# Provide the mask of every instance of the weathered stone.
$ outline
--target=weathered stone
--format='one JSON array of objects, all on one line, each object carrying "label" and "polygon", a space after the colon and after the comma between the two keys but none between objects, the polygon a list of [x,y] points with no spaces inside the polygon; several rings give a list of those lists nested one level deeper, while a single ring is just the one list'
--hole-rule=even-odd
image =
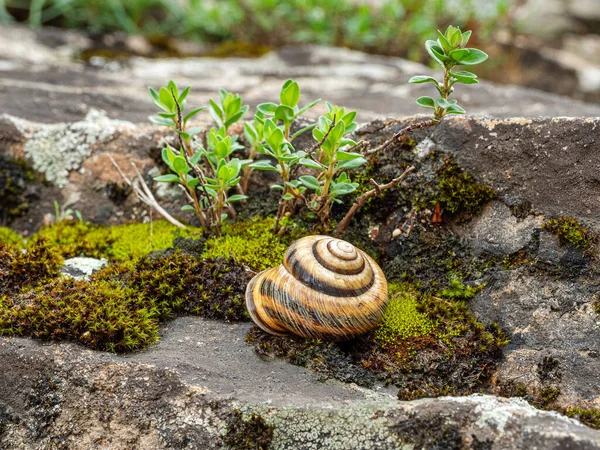
[{"label": "weathered stone", "polygon": [[[358,121],[368,121],[379,115],[408,115],[423,111],[413,102],[419,95],[431,95],[431,87],[424,85],[408,85],[407,81],[412,75],[431,73],[427,67],[398,58],[375,56],[345,49],[308,46],[284,48],[255,60],[236,58],[221,59],[216,58],[156,59],[136,57],[124,62],[102,60],[87,65],[73,57],[85,47],[85,38],[81,42],[71,37],[57,47],[44,46],[44,37],[29,29],[0,27],[0,58],[5,61],[0,67],[0,104],[4,106],[0,112],[40,122],[74,122],[82,119],[90,108],[105,110],[110,118],[144,123],[155,108],[147,94],[147,86],[159,87],[171,78],[180,84],[193,86],[188,104],[201,106],[217,96],[220,87],[240,93],[251,106],[278,98],[280,87],[285,79],[292,77],[300,83],[302,90],[302,101],[307,102],[319,98],[358,110]],[[477,86],[465,86],[457,91],[457,99],[470,113],[500,116],[572,115],[583,116],[600,116],[600,107],[522,88],[483,83]],[[324,105],[318,105],[312,115],[325,111]]]},{"label": "weathered stone", "polygon": [[558,387],[561,393],[560,401],[566,404],[584,400],[600,405],[600,361],[596,350],[600,348],[600,319],[593,307],[599,291],[598,280],[592,280],[586,283],[576,280],[554,280],[551,276],[539,274],[532,276],[524,268],[495,274],[488,287],[470,303],[471,308],[483,323],[496,322],[509,333],[510,342],[498,371],[498,378],[504,383],[512,383],[527,386],[539,386],[540,382],[536,371],[544,356],[556,359],[559,363],[562,376]]},{"label": "weathered stone", "polygon": [[[446,397],[401,403],[383,394],[371,394],[339,383],[315,384],[311,375],[303,369],[278,362],[260,361],[236,336],[242,336],[246,328],[191,319],[177,319],[156,348],[124,357],[84,350],[72,344],[41,344],[25,339],[0,339],[0,445],[5,449],[58,447],[72,449],[108,446],[112,449],[223,448],[223,435],[235,432],[229,419],[236,408],[247,418],[253,413],[260,415],[273,430],[271,449],[312,448],[351,450],[398,448],[469,448],[514,449],[538,448],[551,449],[600,449],[600,433],[555,413],[536,410],[520,399],[501,399],[490,396]],[[223,364],[195,368],[194,373],[203,375],[193,380],[185,376],[185,367],[196,356],[216,350]],[[184,330],[194,327],[195,333],[182,340],[173,335],[174,343],[168,344],[170,334],[181,328],[182,320]],[[245,387],[225,396],[227,383]],[[170,355],[170,361],[157,357],[157,351]],[[252,359],[250,367],[246,365],[249,355]],[[177,353],[170,352],[176,343]]]},{"label": "weathered stone", "polygon": [[503,202],[494,201],[487,206],[478,217],[467,225],[457,227],[458,234],[464,237],[476,253],[485,252],[500,256],[513,253],[527,246],[543,223],[540,217],[528,216],[523,220],[518,220]]}]

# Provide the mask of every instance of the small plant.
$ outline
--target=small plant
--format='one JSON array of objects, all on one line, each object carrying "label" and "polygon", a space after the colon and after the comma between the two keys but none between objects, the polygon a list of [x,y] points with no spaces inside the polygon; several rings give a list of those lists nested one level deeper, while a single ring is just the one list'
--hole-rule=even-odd
[{"label": "small plant", "polygon": [[413,76],[408,82],[412,84],[433,83],[439,95],[437,99],[427,96],[420,97],[415,101],[418,105],[433,110],[434,116],[431,120],[423,121],[410,125],[396,133],[393,137],[374,149],[370,150],[367,154],[371,154],[383,151],[415,129],[420,129],[435,125],[446,115],[464,114],[465,110],[457,104],[457,100],[449,100],[449,96],[454,92],[455,83],[470,84],[478,84],[478,78],[473,72],[454,70],[458,66],[470,66],[480,64],[488,59],[488,55],[479,49],[471,48],[465,48],[471,36],[471,31],[462,32],[459,28],[449,25],[444,34],[438,29],[438,40],[426,40],[425,48],[435,63],[439,64],[443,70],[443,81],[437,81],[434,77],[426,75]]},{"label": "small plant", "polygon": [[176,183],[184,189],[191,204],[182,206],[182,210],[195,212],[205,232],[213,232],[220,236],[223,219],[236,214],[231,204],[248,198],[241,192],[230,196],[230,190],[239,187],[240,175],[243,164],[250,162],[231,157],[232,153],[242,148],[237,142],[237,136],[227,135],[227,130],[247,112],[249,106],[243,106],[240,96],[220,89],[220,104],[210,99],[210,112],[219,128],[210,128],[204,144],[197,136],[204,130],[200,128],[187,128],[188,121],[205,108],[196,108],[185,115],[186,99],[191,87],[187,87],[180,93],[175,83],[171,80],[166,87],[162,87],[158,92],[149,87],[150,94],[156,106],[163,110],[156,116],[151,116],[150,120],[154,123],[172,128],[179,136],[179,149],[168,146],[163,149],[161,157],[172,173],[156,177],[154,181]]},{"label": "small plant", "polygon": [[74,216],[82,225],[83,221],[83,217],[80,211],[71,209],[66,206],[68,205],[64,205],[61,208],[58,201],[54,200],[53,204],[54,206],[55,222],[68,221],[74,220]]},{"label": "small plant", "polygon": [[450,25],[444,34],[438,30],[438,40],[427,40],[425,46],[431,58],[443,68],[443,81],[439,82],[433,77],[424,75],[412,77],[408,82],[413,84],[428,83],[433,83],[440,96],[436,99],[428,96],[419,97],[416,101],[420,106],[434,110],[434,121],[440,121],[445,115],[458,114],[464,114],[465,110],[457,104],[457,100],[449,100],[449,96],[454,90],[453,86],[457,83],[470,84],[478,84],[477,76],[473,73],[468,71],[452,71],[457,66],[470,66],[479,64],[487,60],[488,55],[479,49],[471,48],[465,48],[471,35],[471,31],[462,32],[459,28]]}]

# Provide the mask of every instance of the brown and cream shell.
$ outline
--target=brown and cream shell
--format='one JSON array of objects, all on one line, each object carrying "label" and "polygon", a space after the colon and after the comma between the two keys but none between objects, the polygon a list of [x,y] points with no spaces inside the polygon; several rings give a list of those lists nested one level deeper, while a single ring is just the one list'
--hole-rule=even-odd
[{"label": "brown and cream shell", "polygon": [[382,317],[388,300],[387,282],[382,271],[375,261],[363,251],[344,241],[326,236],[308,236],[293,243],[286,251],[283,264],[259,273],[250,282],[246,291],[246,305],[252,319],[262,330],[275,335],[287,335],[291,333],[308,338],[316,338],[333,341],[347,340],[367,332],[376,326]]}]

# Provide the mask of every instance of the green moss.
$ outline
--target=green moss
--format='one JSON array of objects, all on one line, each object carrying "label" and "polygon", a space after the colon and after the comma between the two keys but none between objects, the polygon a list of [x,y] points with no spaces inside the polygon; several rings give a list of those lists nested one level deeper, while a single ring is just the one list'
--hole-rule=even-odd
[{"label": "green moss", "polygon": [[211,238],[206,241],[206,249],[202,256],[207,258],[226,257],[231,257],[240,264],[245,264],[256,270],[264,270],[278,265],[282,263],[285,251],[291,242],[302,236],[302,230],[293,230],[281,237],[273,234],[274,218],[257,218],[249,222],[241,222],[224,225],[222,236],[217,238]]},{"label": "green moss", "polygon": [[249,274],[237,265],[225,260],[203,260],[176,251],[156,258],[146,257],[139,260],[110,266],[92,275],[89,282],[63,278],[46,283],[17,295],[10,292],[0,300],[0,335],[23,335],[46,339],[56,339],[76,341],[91,348],[112,351],[125,351],[144,347],[157,340],[159,322],[173,317],[177,314],[195,314],[206,317],[225,320],[242,320],[247,318],[243,300],[245,286],[249,280]]},{"label": "green moss", "polygon": [[166,221],[162,220],[149,223],[134,223],[108,227],[73,221],[63,221],[44,227],[32,238],[32,242],[41,237],[47,240],[60,251],[64,258],[80,256],[97,257],[103,257],[113,261],[125,261],[140,258],[153,251],[165,249],[171,247],[174,239],[180,237],[200,236],[201,230],[194,228],[189,228],[185,231],[178,228]]},{"label": "green moss", "polygon": [[598,236],[585,228],[574,218],[566,217],[559,217],[561,218],[549,219],[543,224],[543,228],[557,236],[562,244],[568,244],[572,245],[591,257],[594,252],[596,242],[598,241]]},{"label": "green moss", "polygon": [[9,228],[4,227],[0,227],[0,244],[3,244],[20,248],[22,248],[24,244],[24,240],[20,235]]},{"label": "green moss", "polygon": [[265,420],[260,415],[253,413],[246,417],[238,410],[234,410],[227,419],[227,430],[223,437],[223,441],[231,450],[267,450],[273,438],[273,433],[274,427],[267,424]]},{"label": "green moss", "polygon": [[496,197],[494,190],[490,187],[480,184],[469,174],[459,167],[455,161],[449,157],[442,168],[438,170],[439,186],[439,193],[437,199],[445,211],[454,215],[459,215],[464,219],[469,219],[481,212],[485,204]]},{"label": "green moss", "polygon": [[448,288],[442,290],[437,294],[441,297],[452,300],[469,300],[475,297],[476,294],[482,290],[485,286],[485,284],[474,286],[464,284],[462,279],[456,275],[452,274],[449,274],[449,279],[450,283]]},{"label": "green moss", "polygon": [[582,423],[592,428],[596,429],[600,429],[600,410],[587,409],[576,407],[568,407],[563,413],[569,417],[574,418],[578,420]]},{"label": "green moss", "polygon": [[4,244],[0,244],[0,296],[10,294],[15,294],[22,289],[32,287],[46,280],[58,276],[60,267],[63,261],[56,249],[45,240],[39,238],[26,253],[13,246],[9,246]]},{"label": "green moss", "polygon": [[[434,330],[434,323],[424,314],[418,311],[418,305],[417,292],[413,290],[408,290],[402,291],[400,287],[399,291],[390,300],[384,316],[380,325],[375,332],[376,339],[384,345],[388,345],[396,342],[400,340],[424,336],[430,336]],[[393,290],[398,289],[394,285]]]},{"label": "green moss", "polygon": [[26,163],[9,159],[7,157],[0,155],[0,218],[8,218],[22,215],[28,209],[28,200],[26,192],[27,185],[32,181],[34,177],[31,169]]}]

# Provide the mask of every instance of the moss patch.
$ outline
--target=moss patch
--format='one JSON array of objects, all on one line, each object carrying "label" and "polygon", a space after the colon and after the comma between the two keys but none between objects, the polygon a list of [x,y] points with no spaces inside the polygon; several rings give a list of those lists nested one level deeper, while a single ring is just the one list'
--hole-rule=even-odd
[{"label": "moss patch", "polygon": [[249,222],[242,222],[224,225],[223,236],[218,238],[211,238],[206,241],[206,249],[203,254],[204,258],[231,257],[240,264],[247,265],[254,269],[259,271],[276,266],[282,263],[285,251],[290,243],[302,236],[302,230],[294,229],[282,236],[277,236],[272,233],[274,218],[257,218]]},{"label": "moss patch", "polygon": [[[203,260],[176,251],[156,258],[145,257],[138,261],[109,266],[93,275],[89,282],[62,278],[25,291],[18,295],[5,296],[0,299],[0,334],[30,336],[45,339],[55,339],[76,341],[92,348],[119,352],[145,347],[158,339],[159,323],[178,314],[190,313],[210,318],[226,320],[243,320],[247,318],[243,300],[245,286],[249,280],[249,274],[232,261],[218,260]],[[47,275],[44,271],[38,278]]]},{"label": "moss patch", "polygon": [[592,256],[594,252],[596,244],[598,240],[598,236],[585,228],[574,218],[566,217],[559,217],[561,218],[549,219],[543,224],[543,228],[557,236],[562,244],[569,244],[577,248],[587,255]]},{"label": "moss patch", "polygon": [[496,195],[493,189],[479,183],[469,174],[458,166],[456,162],[451,158],[447,158],[443,167],[438,170],[439,184],[439,194],[435,200],[442,205],[445,211],[455,216],[460,216],[462,221],[470,219],[481,212],[485,204],[496,197]]},{"label": "moss patch", "polygon": [[25,288],[34,286],[44,281],[58,276],[63,260],[54,247],[50,245],[46,240],[40,239],[35,242],[27,252],[23,252],[17,247],[0,244],[0,305],[6,303],[2,298],[3,295],[14,294]]},{"label": "moss patch", "polygon": [[223,438],[223,442],[230,448],[236,450],[267,450],[273,438],[273,433],[274,427],[267,424],[261,416],[254,413],[246,417],[238,410],[234,410],[231,415],[227,418],[227,430]]},{"label": "moss patch", "polygon": [[3,244],[15,247],[22,248],[24,244],[24,240],[20,235],[9,228],[4,227],[0,227],[0,244]]},{"label": "moss patch", "polygon": [[72,221],[62,221],[42,228],[37,234],[32,237],[32,242],[41,237],[45,239],[53,246],[58,249],[64,258],[83,256],[102,258],[106,258],[112,261],[125,261],[138,259],[154,251],[167,249],[172,246],[174,240],[178,237],[198,237],[202,234],[200,229],[190,228],[183,230],[163,220],[147,223],[134,223],[107,227]]},{"label": "moss patch", "polygon": [[576,407],[570,407],[563,411],[565,412],[563,413],[569,417],[574,418],[578,420],[582,423],[592,428],[596,429],[600,429],[600,411],[596,410]]},{"label": "moss patch", "polygon": [[0,218],[5,220],[13,217],[22,215],[28,209],[28,200],[26,192],[27,185],[34,179],[32,170],[23,162],[11,160],[4,156],[0,155]]}]

